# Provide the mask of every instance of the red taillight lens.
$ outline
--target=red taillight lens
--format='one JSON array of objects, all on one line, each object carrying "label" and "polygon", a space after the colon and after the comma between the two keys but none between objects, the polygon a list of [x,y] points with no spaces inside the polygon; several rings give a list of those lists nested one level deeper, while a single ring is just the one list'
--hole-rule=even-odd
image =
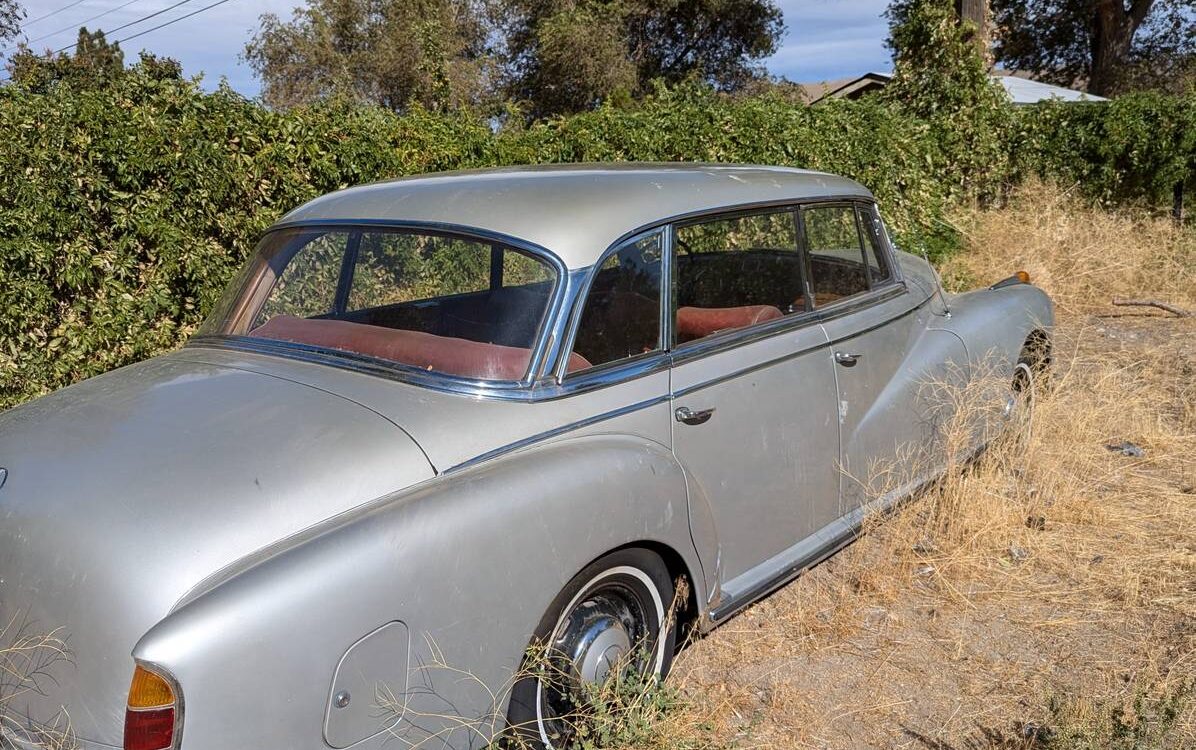
[{"label": "red taillight lens", "polygon": [[167,750],[172,747],[175,721],[175,709],[172,707],[165,709],[143,710],[127,709],[124,733],[124,750]]},{"label": "red taillight lens", "polygon": [[124,736],[124,750],[170,750],[173,746],[176,733],[176,711],[178,700],[174,690],[163,676],[137,665],[131,684],[126,714]]}]

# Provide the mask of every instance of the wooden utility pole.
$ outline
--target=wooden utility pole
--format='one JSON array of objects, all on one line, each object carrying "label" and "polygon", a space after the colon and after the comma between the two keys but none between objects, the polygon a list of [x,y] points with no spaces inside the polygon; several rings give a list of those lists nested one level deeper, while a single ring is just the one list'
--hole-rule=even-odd
[{"label": "wooden utility pole", "polygon": [[955,0],[956,11],[961,21],[971,22],[977,29],[975,41],[980,52],[982,59],[987,63],[991,63],[990,56],[990,29],[988,0]]}]

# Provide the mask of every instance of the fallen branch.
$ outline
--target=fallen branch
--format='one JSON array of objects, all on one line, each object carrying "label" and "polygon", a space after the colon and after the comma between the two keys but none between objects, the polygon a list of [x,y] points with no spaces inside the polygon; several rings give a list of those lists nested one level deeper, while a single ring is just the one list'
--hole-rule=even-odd
[{"label": "fallen branch", "polygon": [[1191,317],[1192,313],[1189,311],[1174,305],[1153,299],[1134,299],[1114,298],[1111,303],[1115,306],[1145,306],[1158,308],[1164,310],[1182,318]]}]

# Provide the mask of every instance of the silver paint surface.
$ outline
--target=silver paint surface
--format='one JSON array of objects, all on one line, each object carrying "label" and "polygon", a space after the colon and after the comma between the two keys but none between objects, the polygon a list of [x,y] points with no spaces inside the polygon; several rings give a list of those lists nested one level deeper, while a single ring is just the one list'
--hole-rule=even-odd
[{"label": "silver paint surface", "polygon": [[[923,260],[898,252],[902,282],[846,305],[844,313],[795,317],[586,376],[536,382],[520,400],[447,392],[351,369],[259,352],[198,345],[104,375],[0,415],[0,462],[10,473],[0,492],[0,616],[69,635],[74,662],[46,692],[11,706],[19,715],[48,720],[64,706],[88,750],[120,745],[126,690],[135,658],[167,670],[181,686],[186,705],[182,750],[327,750],[326,733],[370,750],[401,742],[480,748],[505,713],[503,690],[554,595],[589,562],[622,545],[646,545],[668,554],[691,579],[705,629],[850,541],[866,508],[836,468],[890,458],[905,440],[927,440],[918,385],[951,363],[966,370],[990,355],[1012,365],[1030,332],[1051,330],[1052,304],[1040,290],[1027,285],[949,296],[946,316],[933,273]],[[620,236],[647,224],[716,207],[869,195],[853,181],[795,170],[718,166],[610,165],[578,168],[534,168],[408,179],[341,191],[299,208],[283,221],[368,220],[448,222],[512,235],[554,251],[573,269],[564,306],[550,327],[559,348],[593,262]],[[350,691],[349,710],[359,711],[363,683],[350,688],[336,670],[364,637],[400,621],[410,634],[409,654],[367,639],[366,662],[409,659],[405,689],[391,685],[405,712],[391,732],[373,733],[398,719],[375,705],[341,725],[333,716],[336,693]],[[679,406],[717,409],[705,425],[681,425],[672,412]],[[935,473],[932,467],[869,506],[894,503]],[[864,354],[851,369],[834,362],[836,349]]]},{"label": "silver paint surface", "polygon": [[517,238],[554,251],[571,270],[591,266],[612,243],[627,233],[668,218],[725,207],[839,195],[871,199],[871,194],[856,181],[829,174],[781,167],[671,163],[614,163],[610,164],[530,166],[457,172],[404,178],[349,188],[316,199],[285,215],[279,223],[357,220],[397,220],[460,225]]}]

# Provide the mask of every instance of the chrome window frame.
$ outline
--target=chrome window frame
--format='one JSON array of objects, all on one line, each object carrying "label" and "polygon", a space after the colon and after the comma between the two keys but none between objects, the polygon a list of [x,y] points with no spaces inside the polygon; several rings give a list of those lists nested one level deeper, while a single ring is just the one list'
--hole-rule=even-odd
[{"label": "chrome window frame", "polygon": [[[719,352],[743,346],[768,337],[843,316],[884,302],[906,293],[909,289],[902,277],[886,227],[883,252],[893,274],[883,284],[819,309],[814,308],[743,328],[730,330],[675,347],[671,347],[673,318],[673,253],[675,226],[728,216],[789,210],[799,223],[802,207],[835,204],[869,208],[880,216],[876,200],[857,195],[836,195],[817,198],[793,199],[724,206],[661,219],[624,234],[608,247],[596,263],[572,274],[583,276],[569,297],[571,312],[559,341],[568,343],[555,348],[556,363],[549,374],[537,384],[537,400],[552,399],[605,387],[634,379]],[[665,233],[662,275],[662,335],[666,348],[662,351],[617,361],[604,366],[565,377],[568,358],[575,337],[585,290],[610,253],[631,239],[661,228]],[[798,242],[803,264],[808,263],[803,225],[797,225]],[[803,283],[808,286],[811,279],[807,270]]]},{"label": "chrome window frame", "polygon": [[[671,292],[669,285],[671,264],[672,226],[665,225],[626,235],[606,249],[595,263],[584,271],[584,280],[578,285],[567,322],[566,331],[560,340],[566,343],[558,354],[558,360],[552,374],[553,382],[574,390],[585,389],[587,385],[606,385],[612,378],[612,374],[638,377],[661,369],[668,350],[669,307],[671,303]],[[659,315],[658,348],[652,351],[600,364],[571,374],[566,371],[593,283],[607,260],[633,242],[654,234],[661,236],[661,286],[659,294]]]},{"label": "chrome window frame", "polygon": [[[254,352],[333,366],[443,392],[488,399],[530,402],[550,401],[644,377],[711,354],[743,346],[768,337],[836,318],[887,301],[908,291],[887,226],[874,199],[852,194],[729,205],[664,217],[624,233],[608,246],[595,264],[570,271],[556,254],[541,246],[508,235],[451,223],[407,221],[385,219],[307,220],[283,222],[269,228],[266,232],[305,227],[389,227],[442,232],[467,238],[506,244],[546,260],[557,274],[550,303],[542,321],[527,373],[520,381],[485,381],[429,372],[370,357],[297,344],[271,343],[252,337],[212,335],[190,339],[187,347],[209,347]],[[809,310],[697,340],[679,351],[668,347],[672,334],[672,274],[673,232],[676,224],[730,214],[790,210],[799,218],[801,207],[846,202],[875,211],[885,232],[883,250],[893,276],[881,286],[823,308]],[[565,371],[585,297],[593,277],[611,253],[631,239],[655,231],[663,232],[661,315],[663,349],[582,371],[567,378]],[[798,226],[799,251],[804,253],[802,228]]]},{"label": "chrome window frame", "polygon": [[[798,263],[805,267],[805,256],[802,249],[803,242],[802,231],[798,219],[802,202],[791,201],[785,203],[768,205],[758,209],[753,208],[724,210],[675,222],[671,226],[674,232],[678,226],[691,226],[723,220],[771,214],[790,213],[793,225],[794,234],[797,244],[794,250],[798,255]],[[788,328],[780,322],[803,317],[812,310],[812,304],[809,310],[783,314],[781,318],[766,321],[709,335],[692,341],[678,344],[673,342],[671,329],[675,324],[675,311],[671,307],[670,297],[669,322],[669,349],[675,363],[681,355],[681,361],[688,361],[694,357],[687,356],[690,350],[699,348],[704,341],[720,341],[727,337],[733,338],[745,331],[764,331],[768,333],[751,337],[751,341],[771,335],[772,329]],[[808,272],[803,271],[803,295],[808,299]],[[671,275],[669,281],[670,292],[674,287]],[[670,259],[674,255],[670,246]]]},{"label": "chrome window frame", "polygon": [[[855,207],[857,220],[862,241],[871,244],[867,230],[864,225],[864,213],[869,211],[876,220],[879,226],[878,238],[881,243],[877,249],[877,257],[885,266],[889,273],[888,277],[878,285],[882,287],[899,280],[900,266],[896,261],[892,242],[885,223],[875,202],[864,203],[858,201]],[[868,249],[864,246],[865,266],[869,265],[867,259]],[[871,274],[868,273],[870,289],[875,288],[872,284]]]},{"label": "chrome window frame", "polygon": [[187,347],[212,347],[276,355],[298,360],[334,366],[438,390],[476,396],[528,400],[529,390],[544,367],[557,320],[562,317],[570,273],[561,258],[545,248],[518,238],[469,226],[437,222],[402,221],[383,219],[320,219],[282,222],[272,226],[262,235],[262,239],[276,232],[299,228],[360,229],[368,228],[431,233],[494,244],[506,245],[546,262],[555,275],[548,303],[539,324],[524,377],[518,380],[483,380],[430,371],[379,358],[317,346],[258,338],[245,335],[225,334],[198,336],[187,342]]}]

